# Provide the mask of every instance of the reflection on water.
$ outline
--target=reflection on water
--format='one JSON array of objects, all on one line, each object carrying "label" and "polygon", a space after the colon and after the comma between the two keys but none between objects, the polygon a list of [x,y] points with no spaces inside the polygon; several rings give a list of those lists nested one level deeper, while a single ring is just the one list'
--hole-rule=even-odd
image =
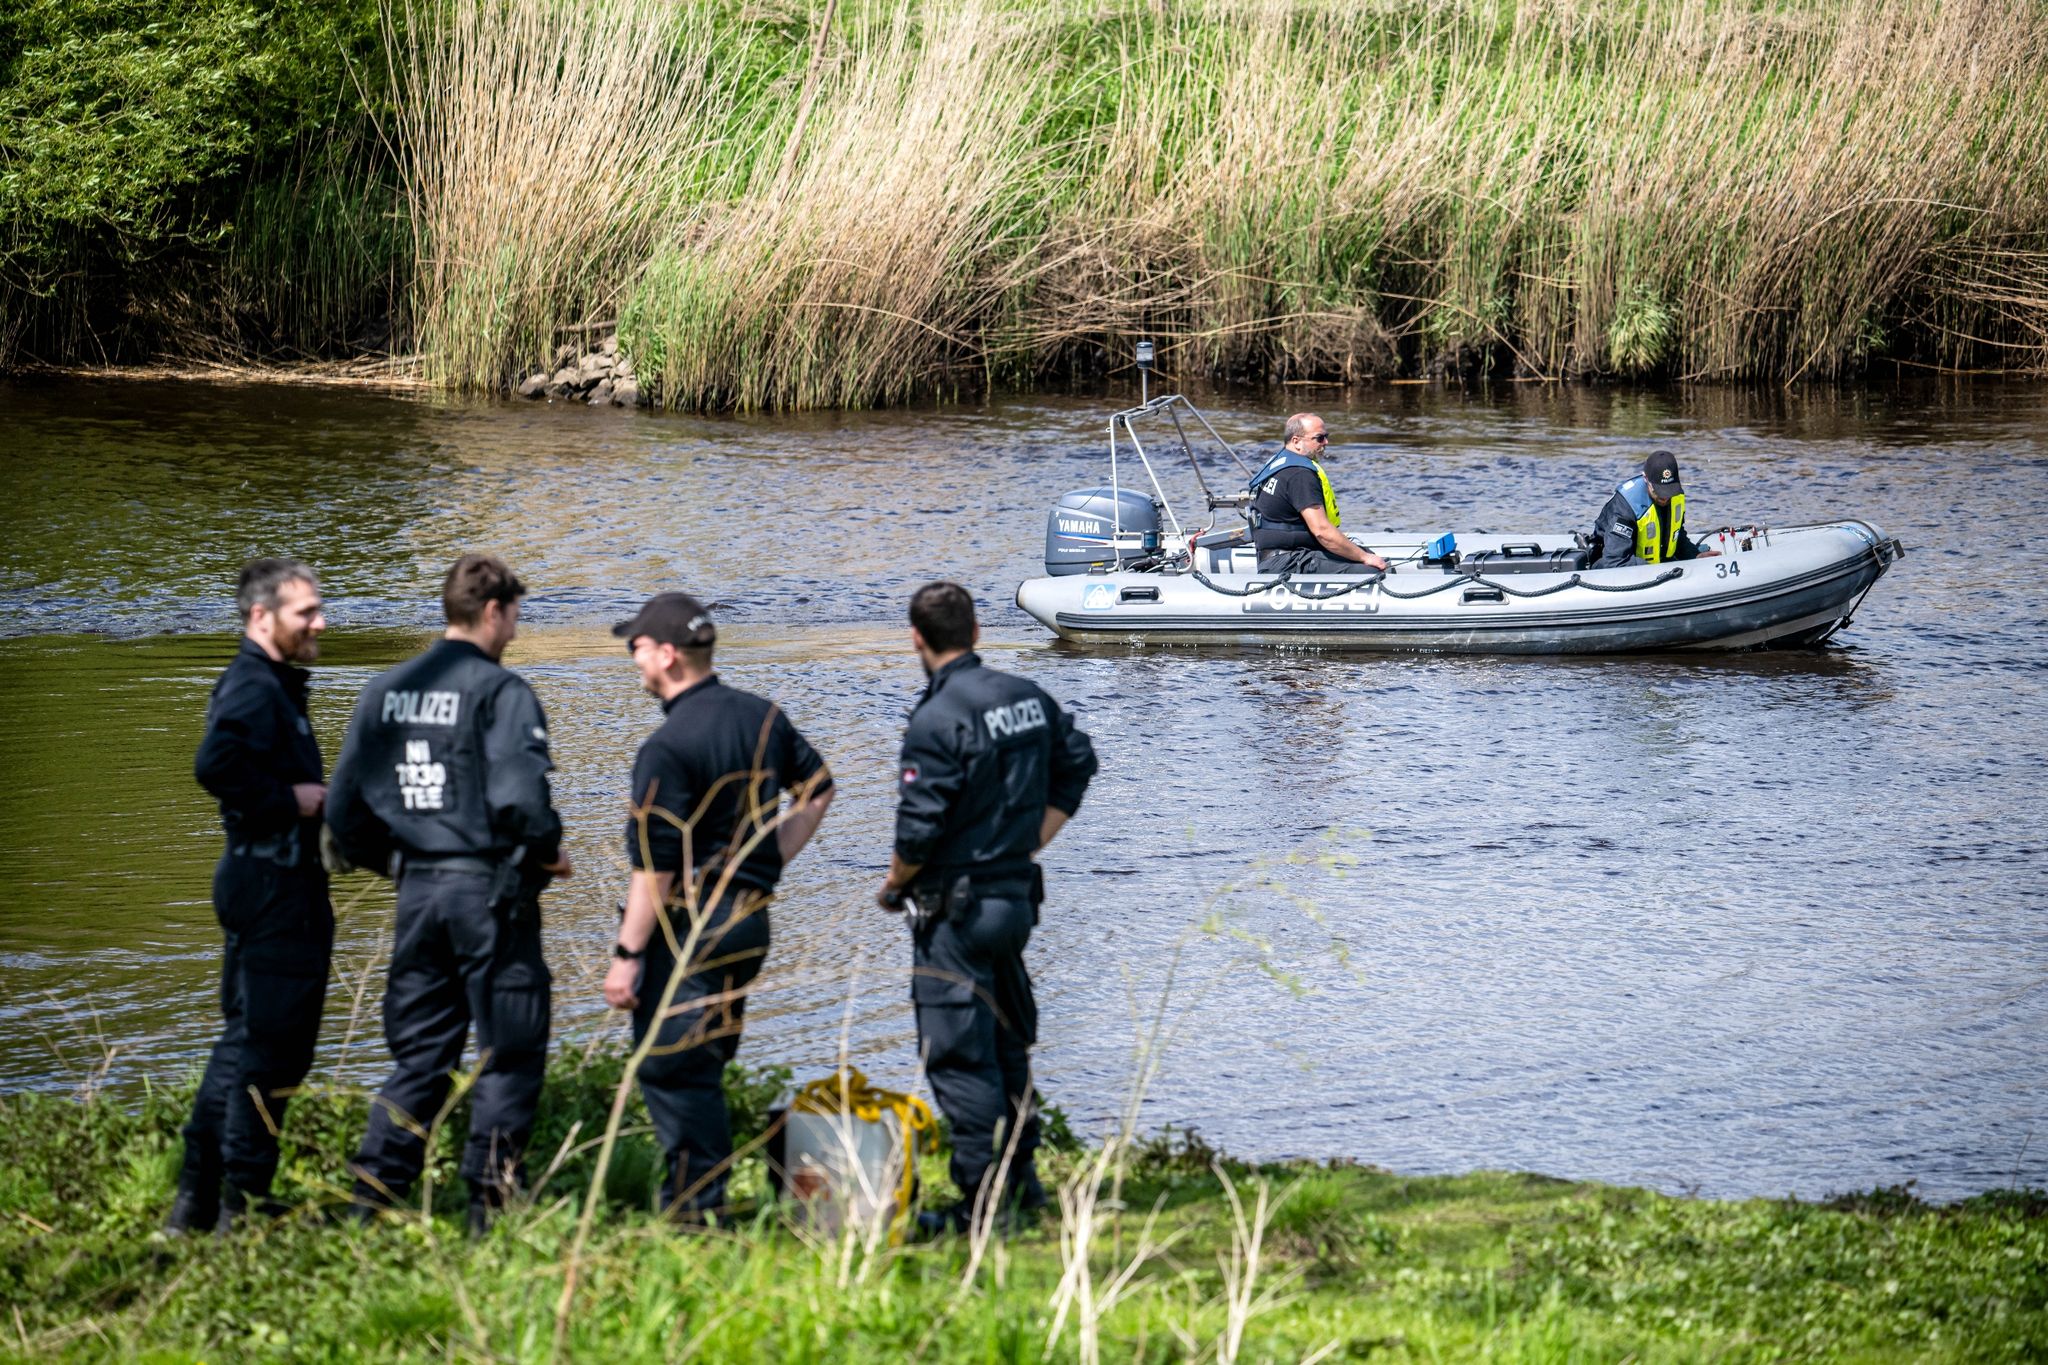
[{"label": "reflection on water", "polygon": [[[607,1028],[595,992],[624,878],[614,847],[631,750],[659,717],[605,626],[652,589],[681,585],[720,602],[725,677],[781,699],[839,773],[844,794],[776,906],[774,963],[743,1056],[822,1066],[845,1035],[884,1076],[913,1074],[902,928],[867,906],[888,843],[894,744],[921,679],[903,641],[903,600],[928,577],[957,576],[982,599],[992,661],[1030,673],[1081,715],[1104,760],[1087,808],[1049,855],[1051,902],[1031,952],[1045,1004],[1045,1089],[1084,1122],[1116,1111],[1129,1065],[1133,1013],[1175,968],[1181,1030],[1148,1112],[1248,1154],[1346,1155],[1406,1169],[1520,1167],[1720,1193],[1809,1193],[1911,1179],[1936,1196],[2047,1178],[2048,929],[2043,924],[2042,598],[2025,551],[2048,496],[2048,393],[2027,387],[1814,397],[1705,391],[1673,397],[1520,387],[1493,401],[1407,386],[1325,403],[1347,529],[1583,526],[1645,441],[1678,449],[1701,524],[1866,516],[1912,547],[1833,650],[1817,653],[1610,660],[1354,658],[1303,651],[1084,649],[1049,642],[1009,601],[1035,567],[1047,505],[1098,476],[1102,404],[1049,398],[946,411],[726,420],[236,388],[79,386],[0,397],[14,511],[0,556],[0,890],[0,1086],[67,1086],[111,1045],[116,1084],[195,1065],[209,1031],[216,933],[206,899],[218,825],[188,772],[207,688],[232,649],[231,577],[249,554],[299,551],[323,569],[334,620],[314,690],[315,721],[331,759],[361,680],[413,650],[434,623],[439,573],[460,548],[501,551],[536,588],[516,657],[549,708],[578,877],[549,896],[550,941],[567,1037]],[[358,1080],[379,1073],[373,970],[390,918],[381,883],[342,883],[344,963],[325,1055]],[[1270,440],[1287,397],[1216,403],[1232,439]]]}]

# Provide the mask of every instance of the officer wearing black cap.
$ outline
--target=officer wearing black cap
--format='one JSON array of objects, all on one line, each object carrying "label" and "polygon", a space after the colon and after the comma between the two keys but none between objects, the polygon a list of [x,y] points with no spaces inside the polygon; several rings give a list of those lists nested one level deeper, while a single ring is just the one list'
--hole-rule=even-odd
[{"label": "officer wearing black cap", "polygon": [[733,1144],[722,1086],[723,1069],[736,1053],[743,1022],[746,989],[761,969],[770,939],[768,907],[782,870],[808,842],[830,805],[834,788],[826,765],[775,703],[723,684],[712,670],[716,629],[703,605],[685,592],[658,594],[612,633],[625,639],[646,691],[660,700],[666,718],[636,754],[624,844],[633,872],[604,995],[611,1007],[631,1011],[636,1046],[655,1028],[657,1036],[637,1075],[668,1169],[660,1198],[669,1216],[694,1223],[723,1206]]},{"label": "officer wearing black cap", "polygon": [[242,570],[236,600],[246,627],[238,652],[214,687],[194,771],[199,782],[218,801],[227,841],[213,878],[213,904],[224,935],[220,998],[225,1027],[210,1056],[184,1133],[185,1155],[168,1227],[174,1233],[223,1229],[252,1208],[264,1209],[278,1161],[277,1131],[288,1099],[310,1069],[324,1001],[334,928],[327,876],[318,856],[319,817],[325,798],[321,754],[307,715],[308,672],[292,665],[314,661],[325,624],[317,579],[310,567],[291,559],[258,559]]},{"label": "officer wearing black cap", "polygon": [[439,1119],[473,1021],[480,1061],[461,1171],[470,1188],[470,1229],[478,1233],[523,1177],[522,1157],[539,1097],[550,1023],[551,977],[542,955],[537,896],[549,878],[570,875],[546,775],[552,770],[545,716],[529,684],[497,662],[516,632],[524,584],[497,558],[469,553],[457,561],[443,583],[446,636],[421,655],[372,679],[358,700],[331,785],[327,822],[349,863],[388,869],[397,881],[396,927],[384,1003],[385,1034],[397,1069],[372,1102],[369,1128],[353,1164],[356,1208],[366,1213],[407,1197],[426,1158],[423,1131]]},{"label": "officer wearing black cap", "polygon": [[1685,497],[1675,456],[1667,451],[1656,451],[1644,460],[1640,473],[1619,485],[1600,513],[1595,526],[1595,548],[1590,568],[1613,568],[1635,563],[1653,564],[1713,556],[1718,552],[1700,550],[1684,529]]},{"label": "officer wearing black cap", "polygon": [[[978,1211],[1004,1202],[1029,1211],[1046,1202],[1033,1163],[1039,1130],[1028,1048],[1036,1041],[1037,1009],[1022,954],[1037,920],[1042,888],[1034,858],[1076,811],[1097,766],[1092,744],[1051,697],[1027,680],[986,667],[972,648],[979,636],[971,597],[957,584],[938,581],[917,591],[910,606],[911,640],[930,680],[908,723],[901,752],[895,844],[878,902],[887,910],[912,909],[913,1000],[928,1080],[953,1132],[952,1177],[962,1199],[951,1209],[919,1215],[922,1232],[962,1229]],[[995,1187],[1004,1160],[1009,1161],[1007,1191]]]}]

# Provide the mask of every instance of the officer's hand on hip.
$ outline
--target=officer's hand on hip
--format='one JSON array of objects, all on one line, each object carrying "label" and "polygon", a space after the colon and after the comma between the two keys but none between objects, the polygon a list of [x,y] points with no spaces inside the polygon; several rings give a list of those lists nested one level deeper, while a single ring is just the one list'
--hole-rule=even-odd
[{"label": "officer's hand on hip", "polygon": [[901,913],[904,908],[905,894],[903,889],[894,885],[885,879],[876,896],[877,905],[884,910],[893,913]]},{"label": "officer's hand on hip", "polygon": [[639,960],[614,959],[605,977],[603,992],[607,1004],[614,1009],[629,1010],[637,1007],[641,965]]},{"label": "officer's hand on hip", "polygon": [[548,873],[558,880],[565,880],[572,877],[573,871],[571,859],[566,849],[563,849],[554,862],[542,865],[541,870]]},{"label": "officer's hand on hip", "polygon": [[310,818],[321,813],[323,808],[327,789],[325,785],[320,783],[299,783],[293,785],[292,789],[300,817]]}]

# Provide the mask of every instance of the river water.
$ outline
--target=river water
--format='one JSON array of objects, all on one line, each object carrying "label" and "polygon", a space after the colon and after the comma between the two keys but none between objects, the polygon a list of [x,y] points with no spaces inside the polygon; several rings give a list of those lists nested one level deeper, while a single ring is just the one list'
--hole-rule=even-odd
[{"label": "river water", "polygon": [[[549,709],[577,875],[546,904],[564,1046],[618,1029],[595,992],[625,877],[617,846],[631,753],[659,716],[606,627],[651,591],[682,586],[718,604],[726,680],[777,697],[838,772],[843,795],[774,910],[775,945],[741,1056],[819,1071],[844,1049],[874,1075],[914,1081],[903,929],[868,903],[889,843],[894,745],[922,681],[901,619],[908,592],[932,576],[956,577],[981,601],[990,661],[1032,676],[1079,714],[1103,761],[1085,808],[1048,855],[1050,902],[1030,955],[1042,992],[1044,1090],[1087,1133],[1129,1102],[1137,1038],[1160,1038],[1143,1112],[1247,1156],[1347,1157],[1418,1172],[1510,1167],[1723,1195],[1819,1194],[1908,1181],[1933,1198],[2048,1180],[2048,877],[2038,516],[2048,507],[2048,389],[1989,385],[1816,395],[1515,389],[1482,397],[1417,386],[1215,398],[1211,415],[1232,439],[1270,440],[1290,407],[1312,403],[1329,418],[1346,530],[1582,527],[1650,441],[1679,451],[1697,525],[1866,517],[1911,547],[1835,643],[1821,652],[1553,661],[1072,647],[1053,643],[1010,600],[1036,567],[1048,505],[1101,475],[1102,400],[1052,396],[949,409],[740,420],[224,385],[81,384],[0,390],[0,451],[13,504],[0,549],[0,1088],[129,1087],[196,1067],[211,1034],[217,935],[207,900],[217,817],[189,775],[207,688],[233,647],[232,577],[252,553],[299,553],[323,570],[331,623],[314,688],[314,722],[331,761],[355,689],[436,627],[439,575],[461,549],[503,553],[534,588],[513,654]],[[375,1011],[391,904],[380,882],[342,881],[339,964],[321,1065],[356,1083],[381,1075]]]}]

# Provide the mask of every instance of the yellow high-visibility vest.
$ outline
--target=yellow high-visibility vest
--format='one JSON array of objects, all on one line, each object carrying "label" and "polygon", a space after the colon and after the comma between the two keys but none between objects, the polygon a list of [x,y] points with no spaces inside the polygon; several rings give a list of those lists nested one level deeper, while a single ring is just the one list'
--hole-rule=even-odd
[{"label": "yellow high-visibility vest", "polygon": [[1680,542],[1684,517],[1685,495],[1676,494],[1671,497],[1666,515],[1668,523],[1660,540],[1658,508],[1649,493],[1647,479],[1639,475],[1623,483],[1619,489],[1636,518],[1635,556],[1647,563],[1656,564],[1675,558]]},{"label": "yellow high-visibility vest", "polygon": [[1249,486],[1255,493],[1263,491],[1263,486],[1285,468],[1304,468],[1312,470],[1316,475],[1320,484],[1325,512],[1333,527],[1342,524],[1332,484],[1322,466],[1308,457],[1284,449],[1254,475]]}]

